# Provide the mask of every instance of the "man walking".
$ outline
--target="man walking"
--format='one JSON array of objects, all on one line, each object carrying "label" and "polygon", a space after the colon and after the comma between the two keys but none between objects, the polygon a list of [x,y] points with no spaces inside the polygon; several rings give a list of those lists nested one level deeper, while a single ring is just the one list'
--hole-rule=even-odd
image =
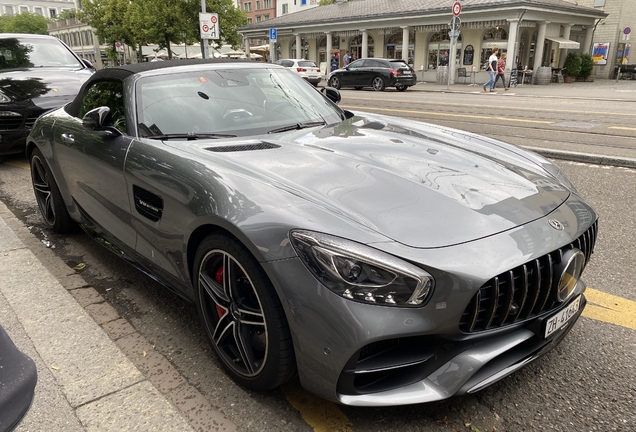
[{"label": "man walking", "polygon": [[343,62],[345,67],[349,65],[351,61],[351,54],[350,56],[349,52],[348,50],[343,58]]},{"label": "man walking", "polygon": [[483,86],[484,92],[495,92],[494,87],[496,77],[497,73],[497,66],[498,60],[497,55],[499,51],[497,47],[494,47],[491,56],[489,57],[487,69],[490,78]]}]

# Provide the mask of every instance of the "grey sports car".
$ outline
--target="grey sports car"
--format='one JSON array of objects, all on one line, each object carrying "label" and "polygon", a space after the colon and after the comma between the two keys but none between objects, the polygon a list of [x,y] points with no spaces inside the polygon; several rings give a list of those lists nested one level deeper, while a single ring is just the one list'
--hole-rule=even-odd
[{"label": "grey sports car", "polygon": [[273,389],[297,374],[305,388],[321,397],[349,405],[376,406],[427,402],[481,390],[552,350],[567,334],[585,307],[584,284],[580,277],[591,256],[597,236],[597,215],[557,167],[542,157],[501,142],[462,131],[396,118],[339,109],[339,91],[329,88],[322,94],[286,68],[270,64],[221,61],[136,64],[95,72],[72,103],[39,119],[27,141],[34,189],[44,220],[56,232],[66,232],[76,223],[105,246],[196,305],[212,345],[230,375],[242,385],[259,390]]}]

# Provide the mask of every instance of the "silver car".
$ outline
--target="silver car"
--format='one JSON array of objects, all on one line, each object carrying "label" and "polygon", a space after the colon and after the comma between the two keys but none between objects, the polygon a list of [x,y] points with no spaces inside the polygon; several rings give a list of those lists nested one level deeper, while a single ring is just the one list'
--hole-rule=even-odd
[{"label": "silver car", "polygon": [[44,219],[54,231],[65,232],[78,222],[91,237],[195,304],[213,348],[230,375],[242,385],[259,390],[273,389],[298,374],[303,387],[319,396],[348,405],[373,406],[429,402],[481,390],[542,356],[563,340],[586,305],[581,274],[591,258],[597,236],[597,213],[584,201],[559,168],[542,157],[501,142],[467,132],[409,120],[339,109],[339,91],[328,87],[323,95],[290,70],[273,64],[220,61],[141,63],[94,73],[72,104],[39,118],[27,142],[33,186]]}]

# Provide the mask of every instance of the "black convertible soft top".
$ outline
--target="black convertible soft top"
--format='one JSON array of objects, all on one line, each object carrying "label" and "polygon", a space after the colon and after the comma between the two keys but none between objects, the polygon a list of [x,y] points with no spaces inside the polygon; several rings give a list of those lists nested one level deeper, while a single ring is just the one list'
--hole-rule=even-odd
[{"label": "black convertible soft top", "polygon": [[216,64],[243,63],[251,60],[247,59],[187,59],[185,60],[175,60],[151,62],[147,62],[132,64],[103,69],[98,71],[89,78],[82,86],[74,100],[67,106],[66,111],[70,114],[77,117],[80,110],[81,104],[88,88],[97,81],[113,81],[120,82],[132,75],[148,71],[160,69],[184,66],[211,64]]}]

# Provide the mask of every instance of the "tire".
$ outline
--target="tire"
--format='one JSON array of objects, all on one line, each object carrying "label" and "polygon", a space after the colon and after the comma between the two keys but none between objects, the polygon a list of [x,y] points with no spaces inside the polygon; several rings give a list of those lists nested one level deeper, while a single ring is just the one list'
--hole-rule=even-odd
[{"label": "tire", "polygon": [[294,376],[296,371],[296,364],[290,332],[281,303],[271,283],[258,263],[246,249],[229,236],[222,234],[212,234],[203,240],[196,253],[193,278],[197,307],[204,327],[213,349],[232,378],[240,384],[254,390],[263,391],[276,388]]},{"label": "tire", "polygon": [[336,76],[334,76],[330,78],[329,82],[329,86],[339,90],[341,87],[340,79]]},{"label": "tire", "polygon": [[41,151],[35,147],[29,158],[30,162],[32,182],[36,199],[45,224],[55,232],[62,234],[71,232],[74,227],[74,222],[71,218],[65,205],[58,187]]},{"label": "tire", "polygon": [[373,89],[377,91],[384,91],[385,87],[385,83],[384,79],[380,76],[377,76],[373,78],[372,85]]}]

